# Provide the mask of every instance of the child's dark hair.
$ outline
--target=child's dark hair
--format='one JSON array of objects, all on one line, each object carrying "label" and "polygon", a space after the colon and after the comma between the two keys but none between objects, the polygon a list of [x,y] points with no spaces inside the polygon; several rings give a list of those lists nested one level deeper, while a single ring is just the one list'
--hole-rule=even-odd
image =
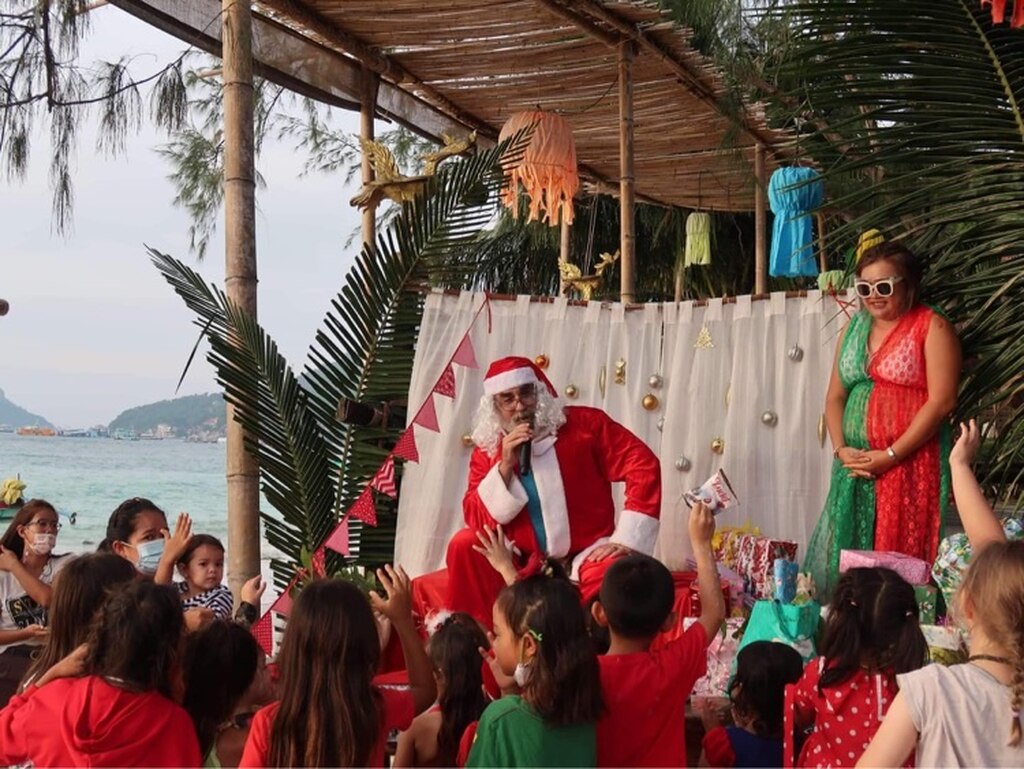
[{"label": "child's dark hair", "polygon": [[372,683],[379,662],[380,646],[377,628],[367,596],[353,584],[339,579],[313,580],[301,590],[292,607],[278,660],[282,698],[271,729],[268,767],[366,766],[380,734],[382,700]]},{"label": "child's dark hair", "polygon": [[530,634],[536,639],[537,652],[532,663],[531,677],[524,689],[524,696],[546,723],[556,726],[596,722],[602,713],[603,707],[597,659],[586,633],[586,624],[579,593],[571,583],[538,575],[515,583],[503,589],[496,600],[496,606],[517,638]]},{"label": "child's dark hair", "polygon": [[93,623],[112,590],[134,580],[137,575],[135,567],[128,561],[112,553],[91,553],[72,559],[57,575],[54,581],[51,600],[48,610],[48,633],[45,645],[26,673],[24,681],[34,680],[86,641]]},{"label": "child's dark hair", "polygon": [[863,667],[879,671],[890,670],[897,675],[921,668],[927,660],[928,648],[919,623],[919,610],[913,587],[894,571],[880,567],[848,569],[838,581],[825,626],[820,651],[826,662],[819,684],[819,691],[841,683]]},{"label": "child's dark hair", "polygon": [[33,518],[37,512],[44,511],[50,512],[59,518],[57,511],[49,502],[41,499],[30,499],[17,511],[0,540],[0,544],[5,549],[14,553],[19,560],[24,556],[25,542],[17,530],[22,526],[26,526]]},{"label": "child's dark hair", "polygon": [[131,536],[134,530],[135,520],[142,512],[152,511],[158,513],[166,518],[166,514],[150,500],[138,497],[134,497],[124,501],[114,510],[108,521],[105,538],[96,549],[101,552],[112,552],[114,542],[126,542]]},{"label": "child's dark hair", "polygon": [[751,727],[758,736],[767,739],[780,739],[783,731],[784,686],[799,680],[803,671],[803,661],[799,653],[786,644],[767,641],[757,641],[747,645],[738,653],[736,674],[730,685],[730,697],[738,715],[751,719]]},{"label": "child's dark hair", "polygon": [[634,553],[618,559],[608,569],[603,579],[600,590],[600,601],[611,630],[619,636],[632,639],[651,638],[660,631],[671,612],[674,601],[674,583],[670,572],[663,564],[650,556]]},{"label": "child's dark hair", "polygon": [[222,554],[226,551],[220,539],[208,534],[196,534],[191,537],[189,543],[176,562],[176,565],[183,566],[188,564],[196,550],[202,546],[211,546],[220,550]]},{"label": "child's dark hair", "polygon": [[248,630],[232,622],[216,620],[189,637],[184,656],[185,694],[182,704],[193,720],[200,747],[200,755],[207,756],[214,745],[221,725],[231,717],[238,702],[251,685],[256,676],[260,651],[254,638]]},{"label": "child's dark hair", "polygon": [[143,580],[136,580],[113,592],[103,606],[88,641],[89,649],[85,663],[86,674],[119,680],[127,688],[140,692],[156,691],[173,700],[172,677],[177,671],[184,620],[178,591],[170,587]]},{"label": "child's dark hair", "polygon": [[441,709],[441,726],[438,735],[438,766],[455,766],[460,740],[468,724],[479,719],[488,701],[483,689],[480,649],[488,647],[487,637],[475,620],[467,613],[453,613],[441,625],[429,640],[428,653],[435,671],[440,674],[443,684],[438,703]]}]

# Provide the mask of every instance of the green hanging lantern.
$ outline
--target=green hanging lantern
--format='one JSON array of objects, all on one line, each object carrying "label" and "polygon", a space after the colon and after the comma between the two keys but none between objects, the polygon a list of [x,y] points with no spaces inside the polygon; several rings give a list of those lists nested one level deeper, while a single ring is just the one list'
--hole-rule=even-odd
[{"label": "green hanging lantern", "polygon": [[711,261],[710,241],[711,218],[709,213],[693,212],[688,217],[686,221],[686,237],[684,265],[688,267],[692,265],[709,265]]}]

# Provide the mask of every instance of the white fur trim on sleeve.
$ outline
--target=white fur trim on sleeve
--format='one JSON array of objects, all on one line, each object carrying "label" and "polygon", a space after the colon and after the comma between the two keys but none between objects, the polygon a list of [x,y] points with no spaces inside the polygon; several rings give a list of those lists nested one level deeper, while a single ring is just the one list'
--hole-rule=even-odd
[{"label": "white fur trim on sleeve", "polygon": [[571,581],[578,583],[580,569],[582,565],[587,559],[592,551],[609,542],[609,537],[602,537],[576,555],[573,560],[571,565],[570,576]]},{"label": "white fur trim on sleeve", "polygon": [[528,500],[526,492],[518,478],[513,476],[511,483],[507,488],[499,470],[499,465],[495,464],[481,481],[478,487],[478,493],[488,512],[498,523],[503,524],[509,523],[526,505]]},{"label": "white fur trim on sleeve", "polygon": [[648,555],[653,553],[659,530],[660,523],[658,519],[649,515],[624,509],[620,514],[615,529],[610,539],[612,543],[624,545],[638,552]]}]

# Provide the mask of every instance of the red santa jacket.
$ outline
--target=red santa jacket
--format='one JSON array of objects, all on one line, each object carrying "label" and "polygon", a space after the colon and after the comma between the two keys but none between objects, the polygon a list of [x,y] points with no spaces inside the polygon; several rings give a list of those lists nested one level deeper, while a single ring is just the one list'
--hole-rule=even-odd
[{"label": "red santa jacket", "polygon": [[[566,422],[555,435],[535,439],[532,448],[532,471],[541,503],[549,555],[560,558],[570,554],[574,557],[607,540],[651,555],[658,533],[661,498],[660,465],[654,453],[639,438],[599,409],[584,407],[566,407]],[[468,487],[463,503],[465,522],[472,529],[501,524],[509,537],[528,554],[537,548],[527,506],[527,494],[517,474],[507,488],[498,470],[500,448],[492,457],[478,447],[471,456]],[[616,522],[611,483],[625,482],[625,507]]]}]

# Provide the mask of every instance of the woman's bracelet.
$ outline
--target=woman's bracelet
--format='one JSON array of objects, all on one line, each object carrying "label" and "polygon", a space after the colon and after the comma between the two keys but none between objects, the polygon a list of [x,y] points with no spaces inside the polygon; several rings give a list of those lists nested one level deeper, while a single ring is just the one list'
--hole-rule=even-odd
[{"label": "woman's bracelet", "polygon": [[833,452],[833,454],[834,458],[838,459],[839,453],[842,449],[847,448],[847,446],[843,445],[842,446],[836,447]]}]

